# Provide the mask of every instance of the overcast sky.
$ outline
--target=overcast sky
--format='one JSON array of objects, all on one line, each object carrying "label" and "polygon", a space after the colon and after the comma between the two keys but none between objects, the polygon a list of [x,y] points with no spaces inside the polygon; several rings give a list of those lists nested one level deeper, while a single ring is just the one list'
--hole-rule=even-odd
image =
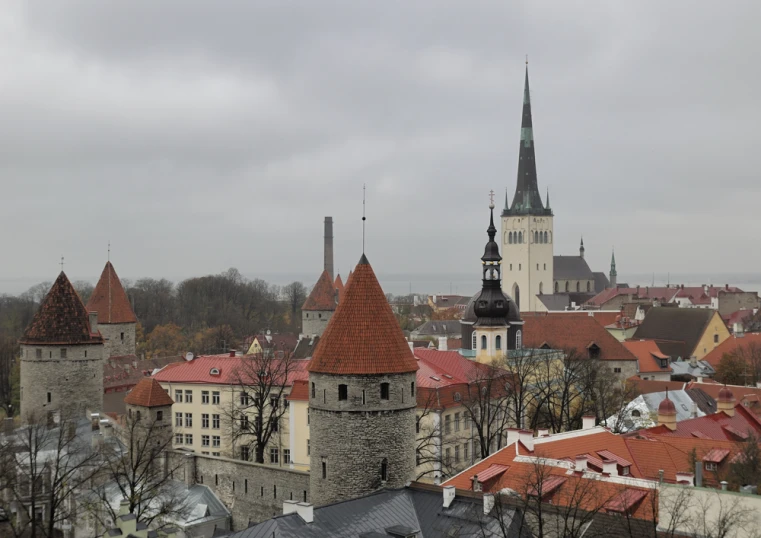
[{"label": "overcast sky", "polygon": [[322,217],[334,216],[337,267],[345,274],[361,255],[362,184],[367,184],[367,255],[378,273],[477,273],[488,221],[488,190],[513,193],[516,177],[525,54],[529,63],[540,191],[549,188],[555,216],[556,254],[575,254],[582,234],[592,270],[607,270],[613,245],[620,272],[755,272],[760,262],[761,84],[760,2],[595,2],[373,1],[128,1],[6,0],[0,13],[0,162],[2,169],[2,278],[54,279],[61,254],[70,276],[98,276],[111,240],[113,261],[122,277],[183,277],[220,272],[232,266],[249,275],[322,270]]}]

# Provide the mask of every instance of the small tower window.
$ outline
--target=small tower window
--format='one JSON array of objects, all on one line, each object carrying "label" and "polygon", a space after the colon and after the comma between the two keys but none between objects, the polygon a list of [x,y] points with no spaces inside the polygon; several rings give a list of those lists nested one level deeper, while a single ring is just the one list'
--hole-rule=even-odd
[{"label": "small tower window", "polygon": [[141,418],[141,412],[138,410],[136,413],[136,418],[137,422],[140,422]]},{"label": "small tower window", "polygon": [[60,351],[60,357],[63,359],[67,358],[67,349],[65,348],[61,348]]},{"label": "small tower window", "polygon": [[487,337],[484,335],[482,335],[481,338],[481,348],[482,350],[486,350],[487,348]]},{"label": "small tower window", "polygon": [[538,231],[535,231],[534,234],[534,243],[539,243],[539,235]]},{"label": "small tower window", "polygon": [[380,386],[380,398],[383,400],[389,400],[389,383],[381,383]]},{"label": "small tower window", "polygon": [[52,401],[52,394],[51,392],[47,392],[47,403],[51,403]]},{"label": "small tower window", "polygon": [[159,421],[163,421],[163,411],[159,410],[158,412],[157,410],[156,420]]},{"label": "small tower window", "polygon": [[586,284],[587,292],[591,292],[591,282],[589,281],[587,281],[587,286]]},{"label": "small tower window", "polygon": [[338,397],[339,401],[346,400],[348,399],[348,388],[346,384],[339,384],[338,389]]},{"label": "small tower window", "polygon": [[509,234],[508,232],[508,243],[511,244],[513,243],[513,236],[511,231]]},{"label": "small tower window", "polygon": [[311,384],[311,397],[314,398],[316,397],[316,389],[315,384],[313,381]]},{"label": "small tower window", "polygon": [[322,458],[321,466],[322,468],[322,478],[325,479],[327,478],[327,462],[326,458]]},{"label": "small tower window", "polygon": [[577,282],[576,285],[576,292],[580,292],[580,282]]},{"label": "small tower window", "polygon": [[543,293],[543,284],[544,283],[540,282],[539,287],[539,294],[542,295]]},{"label": "small tower window", "polygon": [[388,459],[384,458],[381,463],[381,481],[385,483],[388,479]]},{"label": "small tower window", "polygon": [[41,348],[37,348],[36,350],[35,348],[35,356],[37,359],[41,359],[42,357],[42,350]]},{"label": "small tower window", "polygon": [[501,350],[502,348],[502,340],[500,335],[497,335],[495,339],[495,346],[496,350]]},{"label": "small tower window", "polygon": [[516,334],[516,349],[521,349],[522,347],[522,331],[520,330],[518,330]]},{"label": "small tower window", "polygon": [[414,397],[415,395],[415,382],[411,382],[411,396]]},{"label": "small tower window", "polygon": [[566,281],[565,286],[565,292],[569,292],[570,290],[570,283]]},{"label": "small tower window", "polygon": [[124,332],[121,332],[120,335],[121,340],[123,341],[124,339]]}]

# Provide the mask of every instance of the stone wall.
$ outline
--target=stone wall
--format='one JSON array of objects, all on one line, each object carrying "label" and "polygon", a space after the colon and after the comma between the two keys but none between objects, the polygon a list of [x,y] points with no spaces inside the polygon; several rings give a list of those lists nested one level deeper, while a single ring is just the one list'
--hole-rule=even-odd
[{"label": "stone wall", "polygon": [[334,311],[302,311],[302,333],[308,336],[316,335],[321,337]]},{"label": "stone wall", "polygon": [[759,297],[757,292],[734,292],[718,291],[718,311],[721,316],[727,316],[739,310],[744,309],[751,310],[759,307]]},{"label": "stone wall", "polygon": [[[61,410],[81,414],[87,411],[98,412],[103,408],[103,344],[75,345],[21,345],[20,381],[21,387],[21,416],[25,418],[31,413],[41,413],[46,415],[50,411]],[[39,349],[41,357],[36,356]]]},{"label": "stone wall", "polygon": [[252,524],[269,519],[282,513],[284,500],[293,500],[311,502],[309,495],[309,473],[236,460],[172,450],[169,454],[169,469],[173,469],[174,479],[183,480],[188,484],[202,484],[209,487],[232,513],[232,530],[241,530]]},{"label": "stone wall", "polygon": [[[607,367],[612,371],[622,380],[638,375],[638,360],[606,360],[608,359],[600,361],[600,365],[603,365]],[[616,369],[620,369],[620,372],[616,372]]]},{"label": "stone wall", "polygon": [[104,355],[105,358],[136,354],[136,323],[111,324],[99,323],[98,328],[104,339],[105,348]]},{"label": "stone wall", "polygon": [[[415,445],[416,399],[411,387],[416,378],[414,373],[393,375],[339,376],[310,373],[310,414],[311,472],[310,489],[313,502],[317,506],[361,496],[383,487],[393,488],[401,487],[415,476]],[[381,396],[381,383],[389,383],[389,398],[384,400]],[[339,386],[343,384],[347,385],[347,397],[343,400],[339,399]],[[382,468],[385,460],[386,480],[382,481]]]}]

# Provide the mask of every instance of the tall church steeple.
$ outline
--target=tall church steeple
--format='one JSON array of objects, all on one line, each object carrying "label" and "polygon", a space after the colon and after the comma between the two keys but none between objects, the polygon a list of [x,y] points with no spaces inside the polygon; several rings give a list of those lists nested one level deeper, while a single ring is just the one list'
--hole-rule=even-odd
[{"label": "tall church steeple", "polygon": [[611,288],[617,288],[617,275],[615,257],[615,253],[613,249],[612,253],[610,271],[609,276],[610,284]]}]

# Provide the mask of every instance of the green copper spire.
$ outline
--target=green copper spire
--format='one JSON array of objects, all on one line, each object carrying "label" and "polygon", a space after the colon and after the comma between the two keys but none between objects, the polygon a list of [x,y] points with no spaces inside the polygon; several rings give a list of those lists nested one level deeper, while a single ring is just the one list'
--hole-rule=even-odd
[{"label": "green copper spire", "polygon": [[547,188],[546,198],[545,209],[550,210],[550,202],[549,193],[549,189]]},{"label": "green copper spire", "polygon": [[613,249],[611,260],[610,273],[611,276],[617,276],[616,266],[615,257],[615,253]]},{"label": "green copper spire", "polygon": [[508,211],[510,207],[509,205],[508,198],[508,192],[506,187],[505,196],[505,202],[504,211]]}]

